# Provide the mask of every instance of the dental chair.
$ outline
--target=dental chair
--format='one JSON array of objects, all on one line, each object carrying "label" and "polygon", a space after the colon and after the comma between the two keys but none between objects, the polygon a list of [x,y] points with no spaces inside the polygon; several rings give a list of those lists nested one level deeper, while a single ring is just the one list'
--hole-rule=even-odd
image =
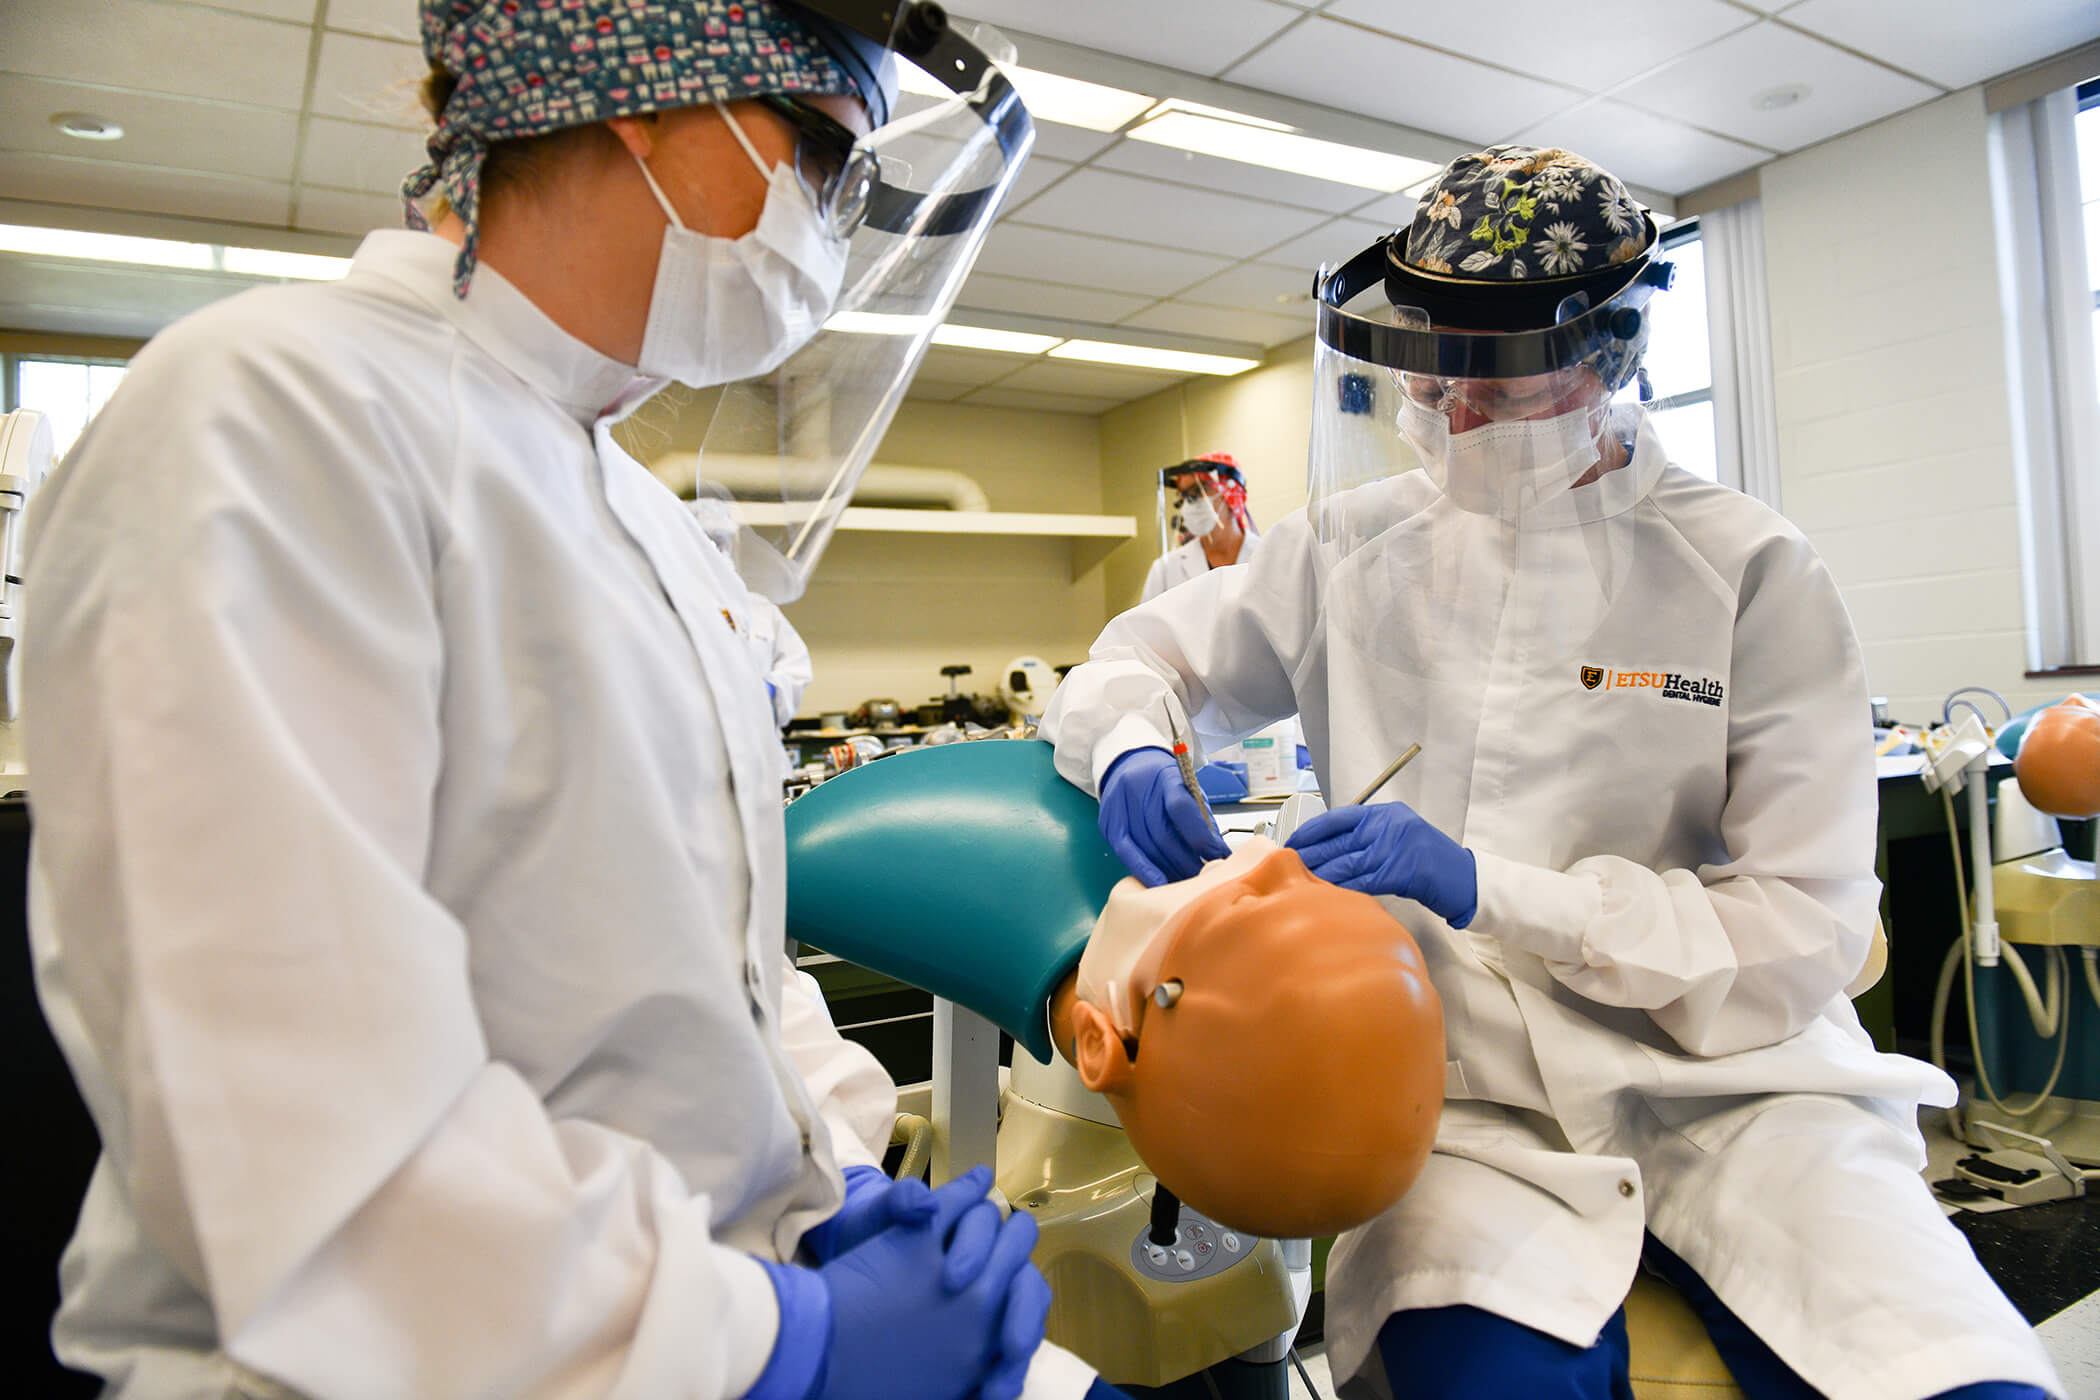
[{"label": "dental chair", "polygon": [[[1240,1268],[1219,1268],[1226,1231],[1200,1221],[1213,1252],[1180,1283],[1171,1247],[1164,1263],[1144,1257],[1143,1228],[1155,1185],[1107,1106],[1050,1047],[1043,1011],[1053,986],[1075,965],[1109,889],[1124,872],[1096,833],[1097,804],[1056,776],[1046,743],[994,741],[897,754],[829,783],[788,807],[788,936],[935,994],[937,1037],[948,1035],[957,1018],[985,1017],[976,1058],[996,1053],[995,1024],[1017,1040],[1012,1084],[1001,1099],[996,1154],[980,1147],[945,1161],[938,1132],[933,1151],[939,1178],[996,1155],[998,1187],[1043,1228],[1036,1256],[1056,1295],[1049,1338],[1078,1353],[1112,1382],[1145,1394],[1176,1395],[1176,1380],[1229,1381],[1188,1395],[1284,1396],[1284,1360],[1304,1310],[1310,1275],[1301,1242],[1235,1238]],[[1626,1299],[1634,1394],[1641,1400],[1730,1400],[1741,1395],[1691,1307],[1665,1282],[1643,1271]],[[974,1098],[998,1092],[984,1065],[964,1069],[953,1046],[935,1051],[935,1120],[943,1119],[943,1075],[975,1083]],[[1052,951],[1030,953],[1026,974],[1013,977],[984,951],[1025,920],[1033,942]],[[1878,921],[1867,964],[1848,991],[1855,998],[1878,981],[1887,964],[1886,940]]]}]

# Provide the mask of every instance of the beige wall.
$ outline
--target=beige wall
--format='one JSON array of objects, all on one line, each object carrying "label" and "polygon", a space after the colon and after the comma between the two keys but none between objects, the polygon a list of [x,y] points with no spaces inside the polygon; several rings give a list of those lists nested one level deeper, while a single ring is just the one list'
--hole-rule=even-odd
[{"label": "beige wall", "polygon": [[1970,89],[1764,167],[1761,173],[1773,333],[1783,509],[1812,539],[1834,573],[1864,646],[1870,689],[1888,696],[1899,719],[1936,718],[1949,690],[1974,683],[1998,689],[2017,709],[2064,694],[2065,684],[2027,681],[2020,541],[1988,161],[1988,119],[1979,89]]},{"label": "beige wall", "polygon": [[1149,566],[1160,552],[1157,519],[1157,471],[1198,454],[1223,451],[1233,455],[1248,476],[1250,508],[1258,526],[1267,526],[1304,504],[1306,463],[1312,404],[1312,339],[1308,337],[1271,351],[1261,368],[1230,378],[1206,377],[1189,381],[1101,416],[1103,494],[1107,510],[1139,516],[1140,537],[1109,556],[1105,597],[1111,614],[1136,604]]},{"label": "beige wall", "polygon": [[[949,662],[973,666],[964,688],[988,693],[996,689],[1001,667],[1020,655],[1036,655],[1053,664],[1081,661],[1105,619],[1102,566],[1094,564],[1073,578],[1073,547],[1067,538],[899,534],[841,531],[834,536],[804,598],[785,610],[811,649],[816,677],[800,708],[805,713],[852,708],[873,697],[914,705],[946,690],[939,668]],[[955,469],[982,486],[994,511],[1096,514],[1103,511],[1101,439],[1097,420],[1084,416],[907,401],[874,456],[880,463]],[[697,450],[707,419],[697,406],[666,403],[645,409],[630,441],[645,460],[659,452]]]}]

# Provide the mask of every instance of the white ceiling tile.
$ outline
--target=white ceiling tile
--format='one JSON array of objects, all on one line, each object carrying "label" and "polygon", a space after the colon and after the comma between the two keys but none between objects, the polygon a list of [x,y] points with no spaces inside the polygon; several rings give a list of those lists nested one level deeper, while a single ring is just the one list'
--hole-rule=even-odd
[{"label": "white ceiling tile", "polygon": [[1204,254],[1130,243],[1006,221],[993,230],[975,267],[991,273],[1107,290],[1162,297],[1187,284],[1223,270],[1231,260]]},{"label": "white ceiling tile", "polygon": [[1582,95],[1567,88],[1495,69],[1316,15],[1226,74],[1231,82],[1331,106],[1343,101],[1350,111],[1485,145],[1578,101]]},{"label": "white ceiling tile", "polygon": [[[1060,0],[1055,5],[1036,0],[962,0],[956,11],[1006,30],[1019,31],[1152,62],[1188,73],[1213,74],[1267,40],[1300,14],[1296,8],[1254,0],[1146,0],[1140,20],[1127,0]],[[1019,49],[1018,62],[1028,66],[1029,56],[1024,42]]]},{"label": "white ceiling tile", "polygon": [[[1939,90],[1769,20],[1737,32],[1618,91],[1616,99],[1732,137],[1782,151],[1792,151],[1939,96]],[[1795,104],[1768,111],[1757,110],[1752,98],[1770,89],[1797,84],[1808,88],[1807,96]]]},{"label": "white ceiling tile", "polygon": [[936,402],[952,402],[973,389],[971,385],[950,383],[927,379],[922,375],[914,378],[907,389],[906,397],[912,400]]},{"label": "white ceiling tile", "polygon": [[1351,217],[1381,224],[1389,231],[1410,224],[1419,202],[1415,196],[1403,193],[1388,196],[1350,211]]},{"label": "white ceiling tile", "polygon": [[40,258],[0,255],[0,324],[22,330],[150,337],[187,314],[256,284],[248,280],[214,275],[103,264],[89,266]]},{"label": "white ceiling tile", "polygon": [[418,129],[426,125],[417,90],[428,68],[417,45],[331,31],[323,34],[311,110],[316,114]]},{"label": "white ceiling tile", "polygon": [[217,99],[236,93],[245,104],[297,110],[302,97],[311,29],[220,10],[150,3],[146,0],[100,0],[92,5],[73,0],[7,0],[5,42],[0,44],[0,69],[55,79]]},{"label": "white ceiling tile", "polygon": [[1087,168],[1030,202],[1025,218],[1031,223],[1232,257],[1245,257],[1302,233],[1324,220],[1315,212]]},{"label": "white ceiling tile", "polygon": [[1169,301],[1127,318],[1122,324],[1138,328],[1248,342],[1268,348],[1312,333],[1314,326],[1309,305],[1305,316],[1295,317]]},{"label": "white ceiling tile", "polygon": [[1453,5],[1447,0],[1334,0],[1322,13],[1360,22],[1398,36],[1488,61],[1596,93],[1755,20],[1755,16],[1722,0],[1584,0],[1580,5],[1561,0],[1499,0],[1493,5]]},{"label": "white ceiling tile", "polygon": [[1176,299],[1196,303],[1254,310],[1270,314],[1292,315],[1310,303],[1313,272],[1310,268],[1283,267],[1249,262],[1175,293]]},{"label": "white ceiling tile", "polygon": [[229,176],[124,165],[117,162],[0,151],[0,186],[10,197],[98,208],[157,213],[281,227],[285,223],[291,198],[286,184]]},{"label": "white ceiling tile", "polygon": [[1393,229],[1382,223],[1343,218],[1323,226],[1286,243],[1265,250],[1259,255],[1264,263],[1297,267],[1309,272],[1324,264],[1339,264],[1389,234]]},{"label": "white ceiling tile", "polygon": [[212,7],[301,24],[312,24],[319,0],[197,0]]},{"label": "white ceiling tile", "polygon": [[2019,0],[2013,5],[1984,5],[1971,0],[1904,0],[1900,22],[1893,22],[1886,0],[1810,0],[1786,10],[1783,19],[1953,89],[1991,78],[2100,37],[2100,9],[2089,0]]},{"label": "white ceiling tile", "polygon": [[[1142,309],[1153,297],[1083,289],[1051,282],[1001,276],[974,270],[959,296],[958,307],[1111,323]],[[965,314],[954,319],[969,320]]]},{"label": "white ceiling tile", "polygon": [[303,186],[297,197],[294,225],[302,230],[359,235],[380,228],[401,228],[405,226],[402,204],[398,194],[394,196]]},{"label": "white ceiling tile", "polygon": [[1136,392],[1124,397],[1094,397],[1042,393],[1003,387],[976,390],[961,401],[968,406],[995,407],[1045,412],[1070,413],[1093,417],[1144,395]]},{"label": "white ceiling tile", "polygon": [[[0,128],[12,148],[64,157],[113,161],[136,166],[161,166],[284,181],[291,179],[298,132],[298,115],[288,111],[235,106],[141,92],[92,87],[0,73]],[[93,142],[65,136],[48,119],[61,111],[85,111],[118,123],[126,134],[115,142]]]},{"label": "white ceiling tile", "polygon": [[1361,204],[1371,192],[1357,187],[1125,138],[1095,160],[1094,167],[1339,214]]},{"label": "white ceiling tile", "polygon": [[1019,172],[1005,205],[1005,213],[1014,213],[1049,186],[1077,167],[1071,162],[1048,159],[1032,155]]},{"label": "white ceiling tile", "polygon": [[420,41],[418,0],[330,0],[327,22],[329,28],[412,41]]},{"label": "white ceiling tile", "polygon": [[1114,399],[1125,402],[1179,382],[1187,376],[1057,361],[1036,361],[1001,382],[999,389],[1017,389]]},{"label": "white ceiling tile", "polygon": [[316,185],[396,196],[406,176],[426,161],[422,135],[400,129],[317,117],[310,121],[299,172],[302,181]]},{"label": "white ceiling tile", "polygon": [[1702,132],[1686,125],[1605,99],[1595,100],[1519,134],[1516,139],[1527,144],[1560,146],[1583,155],[1624,180],[1675,196],[1769,160],[1770,152]]},{"label": "white ceiling tile", "polygon": [[1101,133],[1082,128],[1044,121],[1035,123],[1036,138],[1031,150],[1031,160],[1039,156],[1074,162],[1087,161],[1121,139],[1110,133]]},{"label": "white ceiling tile", "polygon": [[961,349],[936,345],[929,348],[917,372],[934,381],[971,387],[983,386],[999,380],[1030,363],[1032,357]]}]

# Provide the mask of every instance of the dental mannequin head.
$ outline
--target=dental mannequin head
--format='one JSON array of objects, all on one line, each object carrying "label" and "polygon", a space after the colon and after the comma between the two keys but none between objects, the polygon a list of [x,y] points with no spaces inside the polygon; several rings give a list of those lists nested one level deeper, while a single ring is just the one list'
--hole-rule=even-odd
[{"label": "dental mannequin head", "polygon": [[1411,935],[1375,900],[1311,878],[1295,852],[1263,845],[1178,886],[1147,890],[1132,879],[1118,884],[1102,922],[1157,930],[1129,943],[1136,953],[1114,995],[1063,994],[1052,1011],[1058,1043],[1071,1054],[1087,1087],[1108,1097],[1140,1157],[1171,1191],[1193,1208],[1228,1226],[1272,1237],[1323,1237],[1365,1222],[1389,1207],[1415,1179],[1431,1150],[1442,1099],[1444,1056],[1441,1006]]},{"label": "dental mannequin head", "polygon": [[2082,695],[2074,695],[2034,716],[2022,738],[2016,761],[2016,775],[2022,794],[2040,811],[2063,818],[2082,819],[2100,815],[2100,704]]}]

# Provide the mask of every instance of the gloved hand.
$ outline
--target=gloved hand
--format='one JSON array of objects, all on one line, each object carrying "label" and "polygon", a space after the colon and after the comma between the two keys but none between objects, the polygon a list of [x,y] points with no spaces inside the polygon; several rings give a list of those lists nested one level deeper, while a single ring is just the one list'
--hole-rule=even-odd
[{"label": "gloved hand", "polygon": [[1185,785],[1177,760],[1167,749],[1150,747],[1129,751],[1114,760],[1101,782],[1099,830],[1111,849],[1143,884],[1155,886],[1195,876],[1206,860],[1225,857],[1230,853],[1220,833]]},{"label": "gloved hand", "polygon": [[817,1270],[831,1297],[832,1326],[824,1375],[810,1400],[883,1400],[902,1395],[938,1400],[1018,1400],[1028,1361],[1041,1342],[1050,1299],[1048,1287],[1028,1259],[1038,1234],[1032,1217],[1019,1213],[1001,1221],[997,1207],[984,1198],[991,1174],[981,1167],[932,1193],[936,1212],[923,1224],[891,1226]]},{"label": "gloved hand", "polygon": [[1298,852],[1312,875],[1344,888],[1375,895],[1391,895],[1416,900],[1456,928],[1466,928],[1477,911],[1478,894],[1475,858],[1470,850],[1457,844],[1403,803],[1391,802],[1368,806],[1343,806],[1313,817],[1295,830],[1286,844]]},{"label": "gloved hand", "polygon": [[861,1244],[892,1225],[923,1224],[933,1219],[937,1205],[932,1190],[920,1179],[893,1180],[877,1167],[859,1165],[845,1169],[845,1200],[836,1214],[803,1234],[801,1244],[820,1265]]}]

